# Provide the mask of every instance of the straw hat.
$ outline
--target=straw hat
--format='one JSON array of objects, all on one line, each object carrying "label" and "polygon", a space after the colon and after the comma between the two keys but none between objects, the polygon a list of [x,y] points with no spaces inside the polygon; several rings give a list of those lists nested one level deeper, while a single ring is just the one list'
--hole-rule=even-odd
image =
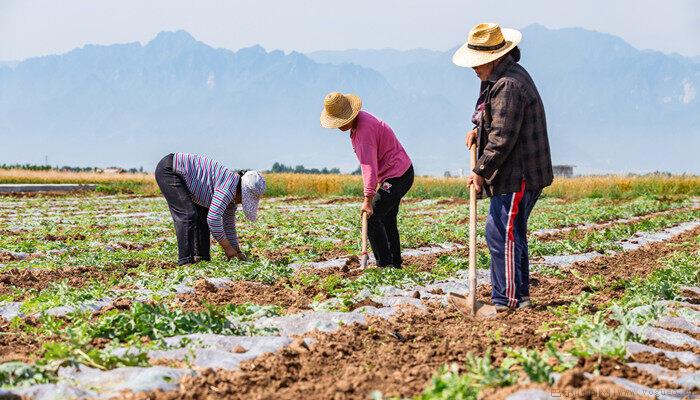
[{"label": "straw hat", "polygon": [[497,23],[483,23],[474,26],[469,33],[467,42],[454,53],[453,58],[453,63],[462,67],[474,67],[486,64],[499,58],[515,47],[522,40],[522,34],[518,30],[502,28]]},{"label": "straw hat", "polygon": [[358,96],[351,94],[343,94],[336,92],[331,92],[324,99],[324,108],[320,116],[320,122],[322,127],[327,128],[338,128],[351,122],[358,114],[362,106],[362,101]]},{"label": "straw hat", "polygon": [[264,177],[257,171],[247,171],[241,178],[242,208],[247,219],[251,221],[255,221],[257,217],[257,213],[260,199],[263,195],[266,189],[266,183]]}]

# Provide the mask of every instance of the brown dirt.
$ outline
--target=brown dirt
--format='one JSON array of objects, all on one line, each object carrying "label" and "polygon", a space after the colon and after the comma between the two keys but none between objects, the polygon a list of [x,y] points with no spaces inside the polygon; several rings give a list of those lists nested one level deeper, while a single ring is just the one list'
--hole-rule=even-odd
[{"label": "brown dirt", "polygon": [[503,400],[509,395],[520,390],[531,388],[540,388],[551,393],[555,397],[570,399],[648,399],[652,397],[646,397],[630,392],[599,377],[589,379],[585,377],[583,373],[598,373],[602,376],[624,378],[645,386],[660,389],[681,389],[680,386],[656,379],[653,375],[628,366],[616,360],[607,358],[602,360],[592,359],[581,359],[578,366],[564,373],[556,384],[550,388],[545,385],[522,384],[499,390],[488,390],[483,397],[484,400]]},{"label": "brown dirt", "polygon": [[468,204],[469,200],[465,198],[446,198],[444,199],[440,199],[435,203],[438,205],[451,205],[464,204]]},{"label": "brown dirt", "polygon": [[674,346],[663,342],[652,340],[648,340],[644,343],[650,346],[656,347],[660,349],[674,351],[685,351],[694,353],[700,355],[700,348],[695,347],[687,344],[682,346]]},{"label": "brown dirt", "polygon": [[236,281],[218,289],[213,285],[201,280],[195,284],[195,293],[181,295],[176,299],[184,310],[201,311],[205,309],[207,305],[215,305],[255,303],[261,305],[276,305],[283,308],[286,314],[309,309],[314,297],[321,292],[314,286],[305,286],[301,292],[291,289],[289,280],[280,280],[272,284],[248,281]]},{"label": "brown dirt", "polygon": [[[643,277],[647,275],[655,269],[663,266],[659,260],[678,250],[677,244],[687,242],[692,238],[700,236],[700,227],[677,236],[668,241],[644,246],[636,250],[617,254],[613,256],[601,257],[588,261],[575,263],[572,268],[577,270],[585,276],[592,276],[597,274],[616,279],[630,279],[636,277]],[[700,248],[700,244],[694,243],[691,249],[696,249]],[[608,279],[607,282],[614,282]]]},{"label": "brown dirt", "polygon": [[15,261],[16,259],[10,252],[4,251],[0,251],[0,263],[5,263]]},{"label": "brown dirt", "polygon": [[43,341],[43,339],[33,335],[11,329],[8,322],[0,317],[0,364],[11,361],[20,361],[30,363],[36,360],[40,353]]},{"label": "brown dirt", "polygon": [[348,203],[352,203],[357,202],[358,204],[362,201],[360,198],[346,197],[341,197],[339,198],[334,198],[328,199],[322,202],[322,204],[331,204]]},{"label": "brown dirt", "polygon": [[[306,268],[301,269],[290,279],[281,279],[272,284],[250,281],[239,281],[233,282],[222,288],[218,288],[204,280],[200,280],[195,283],[195,293],[180,295],[177,300],[183,308],[191,310],[202,310],[208,305],[242,304],[251,302],[262,305],[276,305],[282,307],[285,314],[310,309],[310,305],[315,300],[327,300],[327,293],[317,285],[301,285],[296,278],[301,274],[312,274],[318,276],[321,283],[326,277],[333,276],[353,280],[363,275],[363,270],[359,268],[359,258],[353,254],[342,267],[336,267],[320,269]],[[425,255],[406,258],[406,265],[416,266],[421,270],[429,271],[434,266],[439,255]],[[352,307],[358,308],[366,304],[360,302]],[[462,250],[458,252],[449,254],[461,254]]]},{"label": "brown dirt", "polygon": [[352,311],[362,307],[369,306],[379,308],[383,308],[384,306],[380,303],[378,303],[369,298],[366,298],[354,304],[350,307],[351,312]]},{"label": "brown dirt", "polygon": [[125,298],[121,298],[114,301],[110,304],[93,314],[93,318],[99,316],[109,312],[113,310],[119,310],[123,311],[131,308],[132,302],[131,300]]},{"label": "brown dirt", "polygon": [[78,233],[74,233],[72,234],[47,234],[42,238],[47,241],[58,241],[63,242],[70,241],[85,240],[86,236],[82,234]]},{"label": "brown dirt", "polygon": [[675,327],[660,327],[661,329],[665,329],[665,330],[682,334],[689,336],[696,340],[700,340],[700,333],[690,332],[684,329],[679,328]]},{"label": "brown dirt", "polygon": [[688,365],[682,362],[676,358],[669,358],[664,355],[660,353],[642,352],[635,354],[631,356],[631,360],[641,363],[647,363],[660,365],[669,369],[674,370],[678,370],[682,368],[693,368],[693,366]]},{"label": "brown dirt", "polygon": [[[568,276],[564,279],[544,276],[532,276],[531,296],[535,304],[527,312],[517,311],[501,314],[494,320],[476,320],[436,304],[428,303],[428,313],[407,307],[389,321],[370,317],[366,326],[356,325],[346,326],[331,334],[314,333],[317,342],[308,349],[286,349],[243,363],[239,372],[207,370],[198,376],[185,378],[178,392],[137,394],[134,398],[175,399],[231,398],[282,399],[300,398],[311,399],[364,399],[371,390],[379,390],[388,396],[412,396],[421,392],[437,368],[447,363],[463,363],[468,353],[483,355],[488,348],[493,348],[492,357],[495,363],[505,358],[504,347],[523,347],[542,350],[549,337],[538,329],[543,323],[556,320],[549,307],[568,303],[587,288],[582,281]],[[609,282],[636,277],[644,277],[660,264],[659,259],[675,250],[673,243],[684,242],[700,234],[699,228],[678,236],[669,242],[652,244],[636,250],[577,264],[575,268],[585,277],[600,274]],[[641,398],[599,378],[586,381],[580,374],[592,364],[584,362],[578,369],[567,374],[560,384],[559,390],[577,389],[574,398],[589,399],[616,398]],[[607,361],[600,366],[605,373],[618,374],[654,387],[667,387],[667,383],[654,381],[644,373]],[[621,295],[618,289],[605,288],[595,293],[592,313],[597,306]],[[490,296],[489,288],[485,286],[478,291],[478,297],[486,301]]]},{"label": "brown dirt", "polygon": [[[72,266],[55,269],[21,269],[13,268],[0,273],[0,294],[14,293],[17,288],[24,289],[45,290],[52,282],[65,281],[69,285],[77,288],[82,287],[97,279],[103,280],[133,274],[132,269],[139,267],[144,262],[137,260],[129,260],[122,263],[107,264],[99,267],[93,266]],[[150,269],[176,267],[175,263],[152,260],[144,263]]]},{"label": "brown dirt", "polygon": [[96,275],[100,271],[95,267],[80,266],[57,269],[18,269],[14,268],[6,271],[0,274],[0,293],[4,294],[13,292],[15,288],[42,290],[48,287],[50,283],[58,281],[65,280],[70,286],[79,287],[83,286]]},{"label": "brown dirt", "polygon": [[628,379],[645,386],[650,387],[672,389],[679,389],[680,386],[664,381],[659,380],[651,374],[626,365],[618,360],[603,358],[600,362],[596,359],[581,359],[578,366],[583,372],[594,373],[599,370],[600,375],[605,376],[618,377]]},{"label": "brown dirt", "polygon": [[[371,317],[368,326],[354,324],[343,328],[334,334],[312,334],[318,341],[309,348],[290,348],[241,364],[241,371],[231,372],[207,370],[201,376],[185,379],[179,392],[159,393],[157,398],[204,398],[208,395],[234,399],[278,399],[301,398],[307,399],[362,398],[371,390],[381,388],[385,394],[406,396],[420,392],[437,367],[445,363],[462,362],[469,352],[481,353],[494,344],[495,337],[483,333],[500,331],[503,345],[531,347],[542,347],[547,338],[537,333],[534,328],[542,321],[542,311],[530,313],[513,313],[496,320],[478,321],[437,304],[428,304],[429,312],[425,313],[412,308],[405,308],[392,322]],[[493,360],[501,360],[506,353],[496,352]],[[137,394],[136,398],[148,398],[146,394]],[[216,387],[216,392],[211,392],[211,387]]]},{"label": "brown dirt", "polygon": [[600,377],[596,377],[592,379],[588,379],[584,377],[583,372],[580,368],[575,368],[563,374],[560,380],[554,387],[553,395],[567,399],[576,400],[605,400],[609,399],[630,400],[653,399],[653,397],[645,396],[641,396],[618,386]]},{"label": "brown dirt", "polygon": [[0,236],[6,236],[4,237],[11,236],[19,236],[27,234],[32,231],[25,229],[16,229],[12,230],[4,229],[0,229]]},{"label": "brown dirt", "polygon": [[154,243],[150,243],[142,244],[144,243],[121,242],[117,242],[115,243],[111,243],[109,246],[115,249],[119,249],[133,251],[140,251],[152,247]]}]

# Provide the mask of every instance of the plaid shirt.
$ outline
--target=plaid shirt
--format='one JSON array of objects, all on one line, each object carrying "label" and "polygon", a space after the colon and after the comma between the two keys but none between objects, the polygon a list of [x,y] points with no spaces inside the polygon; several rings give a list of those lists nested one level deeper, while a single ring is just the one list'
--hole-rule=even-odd
[{"label": "plaid shirt", "polygon": [[[484,194],[488,196],[518,192],[524,179],[528,190],[538,190],[550,185],[553,180],[553,175],[544,108],[543,104],[533,81],[527,72],[512,56],[507,56],[492,73],[488,81],[482,83],[482,90],[477,106],[478,118],[477,163],[473,172],[485,178]],[[478,110],[483,103],[483,111]]]}]

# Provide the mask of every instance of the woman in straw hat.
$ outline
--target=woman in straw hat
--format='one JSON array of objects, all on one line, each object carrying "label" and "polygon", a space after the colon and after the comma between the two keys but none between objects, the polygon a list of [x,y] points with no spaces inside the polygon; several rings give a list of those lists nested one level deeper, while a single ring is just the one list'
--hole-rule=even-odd
[{"label": "woman in straw hat", "polygon": [[235,223],[235,213],[238,204],[242,204],[242,208],[246,218],[252,221],[256,220],[259,202],[266,189],[266,184],[262,175],[256,171],[234,171],[213,160],[200,155],[181,153],[174,153],[164,157],[156,167],[155,178],[169,206],[174,223],[178,245],[179,265],[189,264],[202,260],[210,261],[210,232],[222,247],[228,260],[234,257],[244,261],[247,256],[240,250]]},{"label": "woman in straw hat", "polygon": [[334,92],[327,95],[324,100],[324,108],[320,117],[321,126],[332,129],[338,128],[343,132],[349,132],[352,145],[361,167],[364,184],[364,201],[360,211],[368,214],[368,238],[379,267],[391,266],[400,269],[402,264],[400,241],[397,223],[397,217],[401,200],[411,187],[415,178],[411,160],[392,130],[386,123],[366,111],[361,111],[362,103],[359,96]]},{"label": "woman in straw hat", "polygon": [[528,218],[543,188],[551,184],[553,176],[544,107],[534,82],[525,69],[519,64],[520,52],[517,46],[523,36],[515,29],[503,29],[493,22],[475,25],[469,33],[468,40],[453,56],[453,62],[459,66],[472,68],[481,81],[481,89],[472,119],[475,128],[467,135],[467,145],[477,144],[477,155],[476,166],[467,180],[476,186],[477,192],[491,197],[489,214],[486,225],[486,239],[491,255],[491,266],[492,300],[498,311],[530,306],[528,246],[526,234]]}]

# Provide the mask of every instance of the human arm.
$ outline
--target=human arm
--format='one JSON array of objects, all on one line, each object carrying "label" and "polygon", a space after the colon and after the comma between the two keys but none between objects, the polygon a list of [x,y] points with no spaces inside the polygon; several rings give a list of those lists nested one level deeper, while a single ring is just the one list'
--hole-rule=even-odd
[{"label": "human arm", "polygon": [[355,148],[358,160],[359,160],[363,178],[364,188],[364,199],[361,212],[366,212],[369,218],[373,212],[372,201],[376,193],[376,188],[378,180],[378,170],[377,151],[376,146],[370,143],[360,143]]},{"label": "human arm", "polygon": [[215,188],[207,217],[207,222],[212,235],[221,246],[225,253],[228,259],[235,257],[241,258],[242,253],[240,251],[236,235],[227,236],[225,226],[225,216],[229,205],[233,201],[233,197],[226,191],[219,188]]}]

